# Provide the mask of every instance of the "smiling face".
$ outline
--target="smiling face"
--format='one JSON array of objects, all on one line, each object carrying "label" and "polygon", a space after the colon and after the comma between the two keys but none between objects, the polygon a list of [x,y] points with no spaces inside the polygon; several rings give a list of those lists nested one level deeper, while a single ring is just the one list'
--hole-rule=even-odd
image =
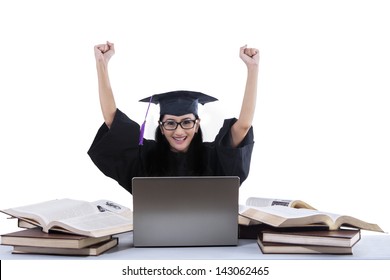
[{"label": "smiling face", "polygon": [[[172,151],[177,152],[187,152],[190,145],[194,137],[195,133],[197,133],[199,128],[199,124],[200,120],[195,118],[194,114],[188,114],[180,116],[168,115],[167,113],[163,118],[160,124],[160,129],[162,133],[166,138],[169,144]],[[178,126],[177,123],[182,123]],[[176,129],[172,129],[176,126]]]}]

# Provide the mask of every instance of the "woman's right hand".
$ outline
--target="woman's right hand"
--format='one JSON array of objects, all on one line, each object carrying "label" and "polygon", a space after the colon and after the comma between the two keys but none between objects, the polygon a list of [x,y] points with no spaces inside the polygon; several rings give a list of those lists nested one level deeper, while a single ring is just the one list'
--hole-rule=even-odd
[{"label": "woman's right hand", "polygon": [[107,41],[107,43],[105,44],[100,44],[95,46],[94,48],[95,58],[98,63],[100,61],[107,65],[110,59],[115,53],[115,51],[114,44]]}]

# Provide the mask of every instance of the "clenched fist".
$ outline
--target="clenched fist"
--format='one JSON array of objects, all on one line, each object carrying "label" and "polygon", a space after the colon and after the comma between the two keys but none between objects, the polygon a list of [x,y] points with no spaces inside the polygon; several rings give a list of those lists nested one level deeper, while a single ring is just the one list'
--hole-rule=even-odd
[{"label": "clenched fist", "polygon": [[240,48],[240,57],[248,67],[253,65],[257,66],[259,63],[259,50],[255,48],[247,48],[247,45],[246,45]]},{"label": "clenched fist", "polygon": [[100,44],[95,46],[94,49],[95,54],[95,58],[97,62],[100,61],[104,62],[106,64],[108,63],[110,59],[115,53],[115,51],[114,44],[107,41],[107,43],[105,44]]}]

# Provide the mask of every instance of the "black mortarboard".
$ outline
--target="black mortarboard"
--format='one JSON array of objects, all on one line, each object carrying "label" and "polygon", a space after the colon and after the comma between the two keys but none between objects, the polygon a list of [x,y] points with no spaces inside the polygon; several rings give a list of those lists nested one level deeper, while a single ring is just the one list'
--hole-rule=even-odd
[{"label": "black mortarboard", "polygon": [[173,91],[160,94],[153,95],[152,97],[148,97],[140,100],[140,102],[151,102],[155,104],[160,104],[160,115],[170,114],[171,115],[179,116],[187,114],[192,113],[197,116],[198,114],[198,103],[203,105],[210,102],[217,101],[218,99],[200,92],[189,91],[183,90]]}]

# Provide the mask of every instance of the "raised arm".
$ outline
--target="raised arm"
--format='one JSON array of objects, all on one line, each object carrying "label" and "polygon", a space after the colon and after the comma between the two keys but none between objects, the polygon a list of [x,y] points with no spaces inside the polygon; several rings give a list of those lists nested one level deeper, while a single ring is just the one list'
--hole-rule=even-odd
[{"label": "raised arm", "polygon": [[110,59],[115,53],[114,44],[109,42],[105,44],[101,44],[94,47],[98,80],[99,97],[100,101],[101,108],[104,119],[105,124],[110,127],[113,121],[115,114],[117,108],[115,102],[109,78],[108,71],[108,63]]},{"label": "raised arm", "polygon": [[259,66],[259,50],[252,48],[247,48],[246,45],[240,48],[240,58],[243,60],[247,67],[247,78],[244,96],[239,117],[236,123],[232,126],[231,130],[232,140],[232,146],[237,147],[242,141],[245,137],[252,125],[252,121],[253,121],[256,103],[257,89],[257,85]]}]

